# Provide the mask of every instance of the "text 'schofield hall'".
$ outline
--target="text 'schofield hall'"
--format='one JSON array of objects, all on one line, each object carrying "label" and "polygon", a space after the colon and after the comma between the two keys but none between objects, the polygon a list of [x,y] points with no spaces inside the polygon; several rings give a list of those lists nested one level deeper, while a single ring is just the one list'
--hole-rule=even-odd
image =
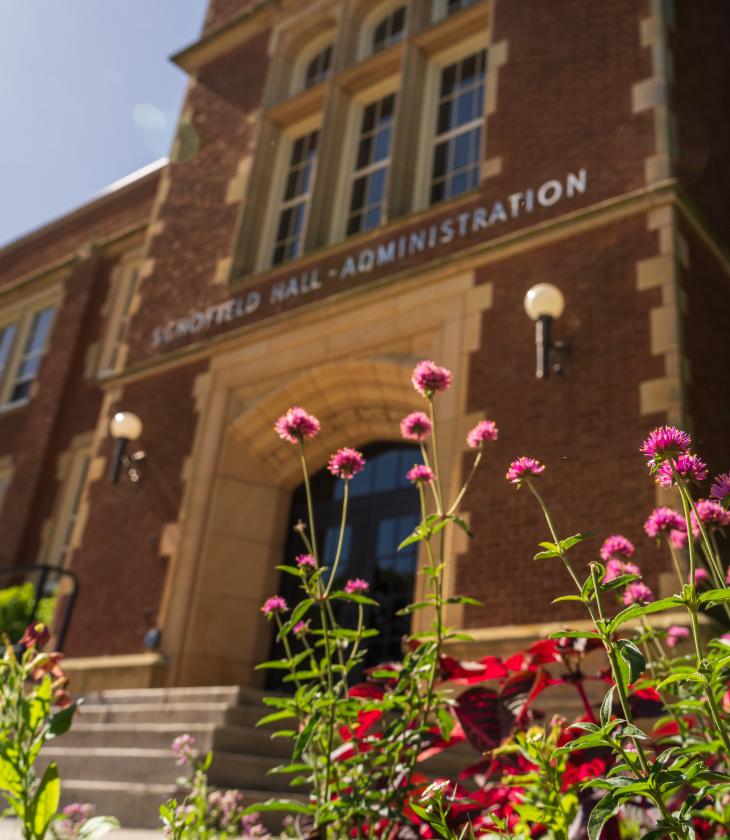
[{"label": "text 'schofield hall'", "polygon": [[[728,358],[730,263],[722,237],[730,221],[730,124],[725,113],[730,18],[724,3],[606,0],[212,0],[201,39],[173,57],[191,79],[169,161],[123,181],[85,206],[0,250],[0,565],[43,563],[71,568],[81,584],[66,647],[79,687],[261,683],[254,665],[268,654],[272,632],[258,611],[263,599],[281,588],[276,566],[299,550],[291,535],[303,505],[297,455],[272,432],[273,421],[291,405],[302,405],[323,423],[309,454],[317,471],[340,445],[357,446],[369,457],[369,468],[353,482],[353,518],[346,538],[347,576],[367,578],[381,603],[379,654],[392,657],[408,624],[393,613],[420,588],[418,550],[394,551],[417,517],[417,495],[402,478],[417,456],[399,439],[398,420],[423,404],[408,382],[415,361],[429,357],[453,370],[455,386],[438,399],[447,483],[457,489],[468,465],[465,432],[485,415],[499,422],[500,441],[490,446],[467,507],[475,539],[452,533],[453,572],[447,589],[481,599],[484,608],[454,607],[448,622],[470,630],[474,655],[532,639],[546,623],[574,619],[571,604],[549,605],[569,587],[560,565],[532,560],[544,532],[537,510],[503,480],[508,462],[523,453],[549,464],[542,482],[563,535],[607,526],[640,544],[648,583],[661,592],[666,559],[642,534],[641,523],[658,498],[637,448],[650,427],[669,421],[688,427],[713,470],[730,466]],[[522,308],[525,291],[540,281],[560,287],[567,305],[554,333],[572,347],[564,376],[535,379],[534,327]],[[140,481],[109,481],[114,448],[108,421],[119,410],[142,419]],[[339,519],[338,486],[323,475],[314,481],[326,553]],[[592,558],[604,533],[578,549]]]}]

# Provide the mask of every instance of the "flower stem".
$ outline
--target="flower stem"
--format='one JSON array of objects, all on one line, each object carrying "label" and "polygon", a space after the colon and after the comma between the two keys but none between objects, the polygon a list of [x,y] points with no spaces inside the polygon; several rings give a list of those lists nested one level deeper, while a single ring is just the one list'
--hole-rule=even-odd
[{"label": "flower stem", "polygon": [[319,561],[315,528],[314,511],[310,482],[303,441],[299,440],[300,459],[303,473],[307,506],[312,554]]},{"label": "flower stem", "polygon": [[447,515],[452,515],[457,508],[466,493],[480,463],[483,455],[483,445],[481,445],[474,460],[468,477],[455,500],[449,509]]},{"label": "flower stem", "polygon": [[349,494],[349,478],[344,478],[344,485],[342,511],[338,540],[334,562],[327,585],[323,594],[323,598],[327,598],[332,588],[339,563],[341,558],[345,532]]}]

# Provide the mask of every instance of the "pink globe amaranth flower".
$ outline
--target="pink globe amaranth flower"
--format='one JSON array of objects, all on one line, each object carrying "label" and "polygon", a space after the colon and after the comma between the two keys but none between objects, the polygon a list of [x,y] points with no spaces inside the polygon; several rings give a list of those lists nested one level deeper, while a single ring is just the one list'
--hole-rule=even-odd
[{"label": "pink globe amaranth flower", "polygon": [[695,507],[697,511],[697,517],[693,510],[690,514],[693,536],[698,540],[701,536],[701,531],[697,519],[707,528],[713,529],[725,527],[730,525],[730,511],[726,511],[724,507],[718,502],[710,499],[704,499],[696,502]]},{"label": "pink globe amaranth flower", "polygon": [[537,476],[545,470],[545,466],[533,458],[522,456],[511,463],[505,477],[509,482],[521,486],[522,482],[527,478]]},{"label": "pink globe amaranth flower", "polygon": [[330,457],[328,464],[328,469],[330,473],[337,477],[344,479],[349,479],[360,473],[365,466],[365,460],[362,454],[353,448],[346,447],[341,449]]},{"label": "pink globe amaranth flower", "polygon": [[452,374],[448,369],[439,366],[429,360],[423,360],[416,365],[411,378],[412,383],[415,389],[425,397],[430,398],[436,393],[446,390],[450,387],[452,380]]},{"label": "pink globe amaranth flower", "polygon": [[356,578],[347,581],[345,585],[344,590],[347,594],[365,593],[369,590],[369,586],[368,582],[362,579]]},{"label": "pink globe amaranth flower", "polygon": [[310,554],[302,554],[295,557],[295,562],[298,568],[307,571],[317,569],[317,562],[314,556]]},{"label": "pink globe amaranth flower", "polygon": [[726,503],[730,502],[730,471],[725,473],[717,475],[714,479],[710,492],[710,497],[722,503]]},{"label": "pink globe amaranth flower", "polygon": [[605,539],[600,550],[600,556],[602,560],[607,561],[613,558],[621,558],[619,557],[629,558],[633,556],[635,552],[635,548],[632,542],[622,535],[616,534]]},{"label": "pink globe amaranth flower", "polygon": [[[707,466],[698,456],[687,452],[676,458],[674,465],[677,473],[680,477],[688,480],[703,481],[707,476]],[[664,461],[659,467],[656,473],[656,479],[657,483],[664,487],[670,487],[674,485],[675,481],[671,463],[670,461]]]},{"label": "pink globe amaranth flower", "polygon": [[423,442],[428,438],[432,431],[432,424],[430,418],[423,412],[417,411],[409,414],[400,422],[400,429],[402,437],[406,440],[417,442]]},{"label": "pink globe amaranth flower", "polygon": [[282,596],[275,595],[267,599],[260,609],[263,614],[269,617],[273,614],[286,611],[288,607],[286,600]]},{"label": "pink globe amaranth flower", "polygon": [[689,449],[691,445],[691,435],[673,426],[660,426],[651,431],[639,450],[647,457],[650,464],[658,465],[670,457],[675,457]]},{"label": "pink globe amaranth flower", "polygon": [[627,606],[638,602],[645,603],[651,602],[655,600],[653,592],[647,585],[640,581],[636,581],[627,586],[622,596],[623,603]]},{"label": "pink globe amaranth flower", "polygon": [[468,432],[466,440],[469,447],[474,448],[478,448],[485,442],[492,442],[498,440],[498,429],[495,422],[491,420],[482,420],[472,429]]},{"label": "pink globe amaranth flower", "polygon": [[644,530],[649,537],[656,538],[663,532],[668,532],[674,529],[681,530],[686,527],[685,519],[680,513],[673,509],[668,507],[659,507],[654,509],[644,524]]},{"label": "pink globe amaranth flower", "polygon": [[669,533],[669,539],[672,546],[678,549],[683,549],[687,547],[688,541],[688,535],[686,529],[672,529]]},{"label": "pink globe amaranth flower", "polygon": [[[694,574],[694,581],[695,585],[697,585],[708,582],[710,578],[709,573],[705,569],[701,568],[696,568]],[[691,580],[688,575],[688,582],[691,582]]]},{"label": "pink globe amaranth flower", "polygon": [[416,464],[407,472],[406,477],[409,481],[417,484],[434,482],[435,477],[433,472],[428,466],[421,464]]},{"label": "pink globe amaranth flower", "polygon": [[625,574],[633,574],[638,576],[642,575],[640,569],[635,563],[621,561],[618,557],[611,557],[606,564],[606,572],[602,582],[609,582]]},{"label": "pink globe amaranth flower", "polygon": [[179,766],[186,764],[194,758],[195,752],[195,746],[196,742],[194,737],[189,734],[183,734],[174,739],[171,745],[171,749],[176,759],[175,763]]},{"label": "pink globe amaranth flower", "polygon": [[674,648],[681,640],[689,637],[689,632],[688,628],[680,626],[670,626],[668,632],[666,642],[669,647]]},{"label": "pink globe amaranth flower", "polygon": [[297,636],[301,636],[305,634],[309,631],[310,626],[309,621],[302,620],[297,623],[293,628],[293,633]]},{"label": "pink globe amaranth flower", "polygon": [[293,444],[300,442],[307,438],[312,438],[320,432],[320,423],[318,419],[301,408],[294,406],[276,421],[274,428],[280,438]]}]

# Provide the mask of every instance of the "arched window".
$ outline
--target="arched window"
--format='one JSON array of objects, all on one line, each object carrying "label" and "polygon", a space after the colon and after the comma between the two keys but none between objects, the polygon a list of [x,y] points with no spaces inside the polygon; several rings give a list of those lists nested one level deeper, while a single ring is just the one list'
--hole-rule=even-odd
[{"label": "arched window", "polygon": [[303,88],[306,90],[324,81],[330,77],[332,70],[333,45],[329,44],[314,55],[307,63],[304,72]]},{"label": "arched window", "polygon": [[370,46],[371,54],[376,54],[401,41],[405,34],[407,6],[403,5],[396,8],[390,12],[372,27],[372,40]]},{"label": "arched window", "polygon": [[[366,625],[378,629],[380,635],[367,640],[367,666],[401,657],[401,640],[410,630],[410,619],[395,613],[412,600],[417,560],[417,545],[411,545],[398,552],[398,544],[413,531],[420,518],[418,493],[405,477],[406,472],[421,459],[417,448],[403,444],[372,444],[363,450],[367,463],[365,469],[351,481],[347,527],[335,585],[343,585],[348,578],[364,578],[370,585],[370,595],[380,603],[378,608],[367,608]],[[317,529],[317,539],[322,563],[331,568],[335,556],[342,509],[343,481],[322,470],[311,481]],[[305,551],[300,537],[292,530],[298,521],[307,521],[305,490],[302,484],[293,495],[284,561],[291,565],[295,556]],[[302,597],[297,579],[283,573],[280,590],[292,606]],[[338,618],[347,626],[354,625],[357,616],[351,605],[343,605]]]}]

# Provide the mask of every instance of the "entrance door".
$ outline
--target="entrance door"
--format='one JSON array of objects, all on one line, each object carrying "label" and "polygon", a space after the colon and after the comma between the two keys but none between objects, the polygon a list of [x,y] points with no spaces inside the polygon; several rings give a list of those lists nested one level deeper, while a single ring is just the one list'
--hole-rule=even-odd
[{"label": "entrance door", "polygon": [[[366,640],[367,653],[365,667],[401,657],[401,639],[410,631],[410,617],[395,614],[412,600],[417,560],[417,544],[397,551],[398,544],[412,532],[420,519],[418,493],[404,475],[421,458],[418,449],[407,444],[371,444],[363,450],[367,463],[365,469],[350,482],[348,521],[335,587],[342,587],[349,578],[362,578],[370,584],[370,594],[381,606],[366,608],[365,625],[378,629],[380,635]],[[344,482],[323,470],[311,479],[318,541],[322,563],[332,568],[339,532]],[[292,565],[295,556],[305,551],[301,539],[292,529],[299,520],[307,521],[305,490],[303,484],[293,495],[285,562]],[[302,596],[297,580],[290,575],[282,574],[281,592],[292,607]],[[342,603],[338,617],[346,626],[355,626],[355,607]]]}]

